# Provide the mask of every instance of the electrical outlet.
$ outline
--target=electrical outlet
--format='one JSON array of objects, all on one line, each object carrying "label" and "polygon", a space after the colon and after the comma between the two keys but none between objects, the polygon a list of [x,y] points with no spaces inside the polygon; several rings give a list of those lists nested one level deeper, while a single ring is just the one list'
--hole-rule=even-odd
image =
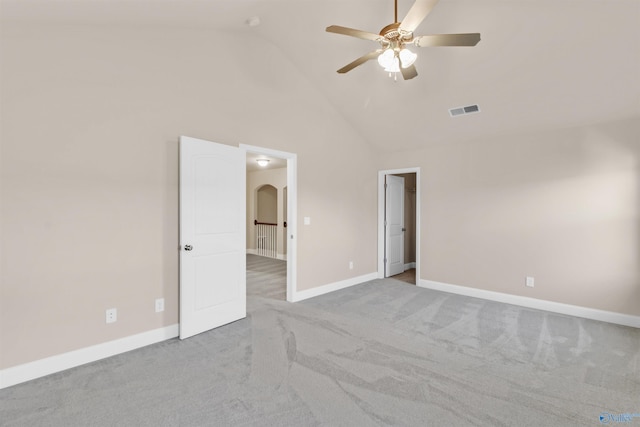
[{"label": "electrical outlet", "polygon": [[534,288],[533,287],[535,286],[535,282],[534,277],[527,276],[525,280],[525,286]]},{"label": "electrical outlet", "polygon": [[155,312],[163,312],[165,308],[164,307],[164,298],[159,298],[155,300]]},{"label": "electrical outlet", "polygon": [[353,270],[354,266],[353,261],[350,261],[349,264],[349,269],[352,270]]},{"label": "electrical outlet", "polygon": [[113,323],[117,321],[117,310],[116,308],[106,309],[106,323]]}]

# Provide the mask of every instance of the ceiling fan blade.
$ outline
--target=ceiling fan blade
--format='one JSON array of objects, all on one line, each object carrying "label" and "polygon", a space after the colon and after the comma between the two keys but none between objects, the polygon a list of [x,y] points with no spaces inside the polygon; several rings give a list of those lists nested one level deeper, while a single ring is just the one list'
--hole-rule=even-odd
[{"label": "ceiling fan blade", "polygon": [[406,68],[401,68],[401,73],[405,81],[406,80],[412,79],[418,75],[416,68],[414,65],[412,65]]},{"label": "ceiling fan blade", "polygon": [[339,73],[345,73],[370,60],[377,58],[382,51],[382,49],[379,49],[366,54],[347,65],[336,71]]},{"label": "ceiling fan blade", "polygon": [[430,13],[433,8],[438,2],[438,0],[416,0],[415,2],[405,17],[402,21],[400,25],[400,29],[409,32],[413,32],[426,17]]},{"label": "ceiling fan blade", "polygon": [[415,37],[413,43],[418,47],[454,46],[475,46],[480,40],[480,33],[467,33],[463,34],[452,34],[428,35]]},{"label": "ceiling fan blade", "polygon": [[363,31],[345,27],[334,25],[332,25],[326,28],[327,32],[339,34],[346,35],[363,39],[367,40],[376,41],[380,40],[383,37],[378,34]]}]

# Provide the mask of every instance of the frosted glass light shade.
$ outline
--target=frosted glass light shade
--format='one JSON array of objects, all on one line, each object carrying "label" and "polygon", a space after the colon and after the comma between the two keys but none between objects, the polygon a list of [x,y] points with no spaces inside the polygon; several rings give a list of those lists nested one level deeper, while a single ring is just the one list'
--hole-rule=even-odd
[{"label": "frosted glass light shade", "polygon": [[394,56],[391,62],[385,69],[386,72],[398,72],[400,71],[399,64],[399,60],[397,56]]},{"label": "frosted glass light shade", "polygon": [[417,54],[416,54],[405,48],[399,52],[400,61],[403,69],[411,66],[412,65],[413,65],[417,58]]},{"label": "frosted glass light shade", "polygon": [[380,66],[386,69],[387,68],[392,64],[394,57],[394,53],[393,49],[388,48],[390,49],[387,49],[382,53],[378,56],[378,62]]}]

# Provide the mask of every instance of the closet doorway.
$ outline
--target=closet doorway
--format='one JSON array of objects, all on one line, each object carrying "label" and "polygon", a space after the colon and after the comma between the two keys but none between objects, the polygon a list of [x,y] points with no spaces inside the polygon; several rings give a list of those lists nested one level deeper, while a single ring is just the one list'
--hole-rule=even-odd
[{"label": "closet doorway", "polygon": [[378,277],[389,277],[412,284],[419,284],[420,270],[419,242],[420,238],[420,193],[419,189],[420,177],[419,168],[380,171],[378,181],[379,190],[378,217]]}]

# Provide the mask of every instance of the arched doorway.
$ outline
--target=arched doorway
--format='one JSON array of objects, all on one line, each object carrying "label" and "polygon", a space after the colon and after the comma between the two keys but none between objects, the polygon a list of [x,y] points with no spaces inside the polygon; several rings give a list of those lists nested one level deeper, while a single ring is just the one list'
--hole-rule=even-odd
[{"label": "arched doorway", "polygon": [[258,255],[267,256],[273,258],[277,258],[278,252],[278,238],[277,234],[278,224],[278,189],[268,183],[257,188],[255,194],[255,211],[256,249]]}]

